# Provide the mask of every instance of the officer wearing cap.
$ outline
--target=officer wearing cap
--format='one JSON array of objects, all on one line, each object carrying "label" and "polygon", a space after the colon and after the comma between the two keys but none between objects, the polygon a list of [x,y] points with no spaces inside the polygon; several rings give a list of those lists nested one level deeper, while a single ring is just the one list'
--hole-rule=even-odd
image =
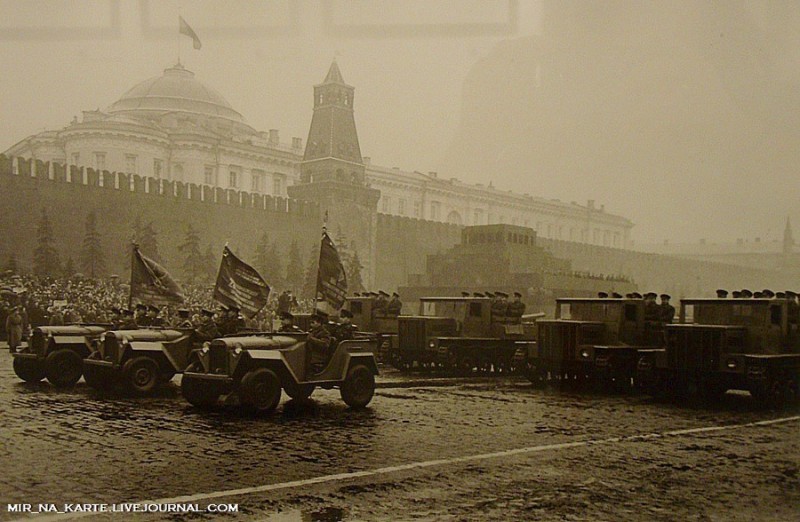
[{"label": "officer wearing cap", "polygon": [[609,294],[605,292],[602,291],[597,293],[597,297],[602,299],[610,297],[609,296]]},{"label": "officer wearing cap", "polygon": [[521,319],[525,312],[526,306],[521,300],[522,296],[520,292],[517,291],[513,293],[514,299],[507,306],[506,315],[512,323],[521,323]]},{"label": "officer wearing cap", "polygon": [[159,317],[160,309],[153,305],[148,305],[147,310],[147,320],[150,327],[163,327],[163,319]]},{"label": "officer wearing cap", "polygon": [[122,330],[134,330],[139,328],[135,320],[134,312],[128,309],[122,309],[121,312],[121,319],[119,329]]},{"label": "officer wearing cap", "polygon": [[769,289],[766,289],[762,290],[762,295],[764,298],[768,298],[771,299],[775,297],[775,293],[771,290]]},{"label": "officer wearing cap", "polygon": [[754,297],[753,296],[753,294],[750,290],[746,289],[742,289],[740,293],[742,298],[746,298],[745,299]]},{"label": "officer wearing cap", "polygon": [[388,306],[388,300],[389,294],[380,289],[374,303],[373,308],[373,312],[378,316],[384,316],[387,314]]},{"label": "officer wearing cap", "polygon": [[112,326],[112,329],[117,330],[122,323],[122,316],[121,309],[118,307],[114,306],[110,308],[111,314],[110,322]]},{"label": "officer wearing cap", "polygon": [[661,310],[656,300],[657,294],[653,292],[647,292],[644,297],[645,304],[644,308],[645,312],[645,321],[661,321]]},{"label": "officer wearing cap", "polygon": [[674,320],[675,312],[675,307],[670,304],[671,295],[666,294],[661,294],[659,307],[660,311],[660,318],[661,322],[666,323],[670,323]]},{"label": "officer wearing cap", "polygon": [[737,290],[736,290],[732,292],[732,298],[737,299],[741,299],[741,291]]},{"label": "officer wearing cap", "polygon": [[200,323],[195,330],[195,336],[198,341],[209,341],[222,336],[214,320],[214,312],[207,309],[202,309]]},{"label": "officer wearing cap", "polygon": [[327,318],[322,312],[318,311],[311,315],[310,322],[310,329],[308,333],[307,344],[310,350],[311,354],[310,368],[313,373],[319,373],[323,371],[328,361],[332,338],[325,325]]},{"label": "officer wearing cap", "polygon": [[339,314],[340,322],[336,327],[335,336],[337,344],[345,340],[354,339],[357,328],[352,322],[353,315],[351,311],[346,309],[342,309]]},{"label": "officer wearing cap", "polygon": [[[393,292],[391,300],[387,303],[387,315],[396,317],[400,315],[402,308],[402,303],[399,295],[397,292]],[[468,292],[465,297],[469,296]]]},{"label": "officer wearing cap", "polygon": [[617,299],[621,299],[623,296],[617,292],[613,292],[611,297]]},{"label": "officer wearing cap", "polygon": [[194,325],[190,319],[190,310],[182,308],[177,311],[177,316],[174,322],[174,327],[182,329],[193,329]]},{"label": "officer wearing cap", "polygon": [[140,303],[135,306],[134,319],[136,323],[139,327],[145,327],[150,326],[150,322],[147,316],[147,306],[141,303]]},{"label": "officer wearing cap", "polygon": [[292,313],[288,311],[280,312],[279,317],[281,323],[277,331],[283,333],[299,333],[303,331],[293,323],[294,317]]},{"label": "officer wearing cap", "polygon": [[788,301],[788,312],[787,310],[789,324],[797,326],[800,322],[800,305],[798,302],[798,295],[795,291],[787,290],[785,292],[786,298]]},{"label": "officer wearing cap", "polygon": [[505,321],[508,309],[507,295],[503,292],[495,292],[496,299],[491,306],[491,321],[494,323],[501,323]]},{"label": "officer wearing cap", "polygon": [[723,289],[717,289],[716,292],[717,298],[723,299],[728,297],[728,291]]},{"label": "officer wearing cap", "polygon": [[473,297],[480,298],[485,297],[485,295],[479,292],[473,292]]}]

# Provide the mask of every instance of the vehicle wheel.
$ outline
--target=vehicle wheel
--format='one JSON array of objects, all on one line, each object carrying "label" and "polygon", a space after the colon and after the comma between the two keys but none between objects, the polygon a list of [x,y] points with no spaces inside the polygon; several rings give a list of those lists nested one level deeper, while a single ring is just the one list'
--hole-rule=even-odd
[{"label": "vehicle wheel", "polygon": [[289,397],[294,400],[303,400],[309,398],[315,389],[315,385],[311,384],[300,384],[290,381],[284,386],[284,390]]},{"label": "vehicle wheel", "polygon": [[13,357],[13,367],[17,376],[24,381],[33,383],[41,381],[45,376],[45,370],[44,366],[40,360],[26,359],[17,357]]},{"label": "vehicle wheel", "polygon": [[[219,389],[215,385],[184,375],[181,381],[181,391],[184,398],[192,405],[201,409],[211,409],[216,405],[220,395]],[[194,362],[185,370],[188,372],[202,372],[202,367],[199,362]]]},{"label": "vehicle wheel", "polygon": [[46,357],[44,366],[46,379],[55,386],[61,388],[74,386],[81,377],[83,370],[83,362],[81,356],[76,352],[69,349],[63,348],[52,352]]},{"label": "vehicle wheel", "polygon": [[160,371],[157,362],[151,358],[146,356],[140,356],[129,360],[124,364],[123,369],[124,382],[128,390],[137,395],[146,395],[151,393],[155,390],[159,383],[159,377]]},{"label": "vehicle wheel", "polygon": [[109,369],[88,364],[84,366],[83,376],[85,381],[88,386],[94,389],[104,391],[110,390],[114,386],[115,382],[114,375]]},{"label": "vehicle wheel", "polygon": [[266,368],[258,368],[248,372],[242,379],[239,389],[239,394],[242,406],[246,409],[254,413],[265,413],[273,411],[279,405],[281,394],[281,384],[279,379],[275,372]]},{"label": "vehicle wheel", "polygon": [[371,400],[374,394],[375,388],[375,382],[373,373],[366,366],[358,364],[350,368],[345,379],[340,388],[341,397],[346,404],[352,408],[357,409],[364,408]]}]

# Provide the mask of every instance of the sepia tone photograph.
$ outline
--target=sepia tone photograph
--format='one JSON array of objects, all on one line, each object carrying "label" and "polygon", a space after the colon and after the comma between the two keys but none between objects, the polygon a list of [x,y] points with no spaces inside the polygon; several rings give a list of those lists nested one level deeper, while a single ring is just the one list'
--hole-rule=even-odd
[{"label": "sepia tone photograph", "polygon": [[200,520],[293,522],[380,521],[794,521],[800,511],[800,3],[781,0],[0,0],[0,521],[114,520],[151,521]]}]

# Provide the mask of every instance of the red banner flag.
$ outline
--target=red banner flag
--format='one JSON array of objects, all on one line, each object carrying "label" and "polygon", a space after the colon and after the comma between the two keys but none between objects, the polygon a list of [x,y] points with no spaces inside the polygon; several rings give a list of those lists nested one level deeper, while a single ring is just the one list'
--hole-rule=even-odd
[{"label": "red banner flag", "polygon": [[180,303],[184,301],[182,290],[165,269],[156,262],[141,253],[138,246],[134,246],[133,251],[130,294],[131,300],[135,299],[145,304],[162,305]]},{"label": "red banner flag", "polygon": [[218,274],[213,296],[216,301],[225,305],[236,305],[247,317],[253,317],[267,304],[270,291],[270,287],[255,269],[236,257],[230,249],[226,246],[223,251],[223,256]]},{"label": "red banner flag", "polygon": [[316,293],[317,300],[322,300],[328,303],[337,310],[344,304],[347,291],[347,284],[346,273],[337,250],[327,233],[323,231],[320,254]]}]

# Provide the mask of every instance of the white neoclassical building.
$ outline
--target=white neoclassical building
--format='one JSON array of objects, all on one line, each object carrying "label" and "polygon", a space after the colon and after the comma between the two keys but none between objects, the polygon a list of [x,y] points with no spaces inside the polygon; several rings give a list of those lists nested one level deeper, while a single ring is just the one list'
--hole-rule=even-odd
[{"label": "white neoclassical building", "polygon": [[[26,138],[4,152],[9,155],[199,184],[230,188],[263,194],[285,196],[289,185],[300,183],[300,166],[304,157],[303,139],[294,136],[289,143],[281,143],[278,130],[256,131],[218,92],[199,81],[193,73],[179,63],[160,74],[134,86],[103,111],[84,111],[82,121],[74,120],[61,130],[45,131]],[[609,213],[592,201],[582,205],[494,189],[490,180],[484,185],[465,184],[454,178],[442,179],[435,173],[410,172],[374,165],[364,156],[366,183],[380,192],[378,213],[466,225],[489,224],[510,224],[532,227],[541,237],[621,248],[629,247],[632,222],[626,218]]]}]

